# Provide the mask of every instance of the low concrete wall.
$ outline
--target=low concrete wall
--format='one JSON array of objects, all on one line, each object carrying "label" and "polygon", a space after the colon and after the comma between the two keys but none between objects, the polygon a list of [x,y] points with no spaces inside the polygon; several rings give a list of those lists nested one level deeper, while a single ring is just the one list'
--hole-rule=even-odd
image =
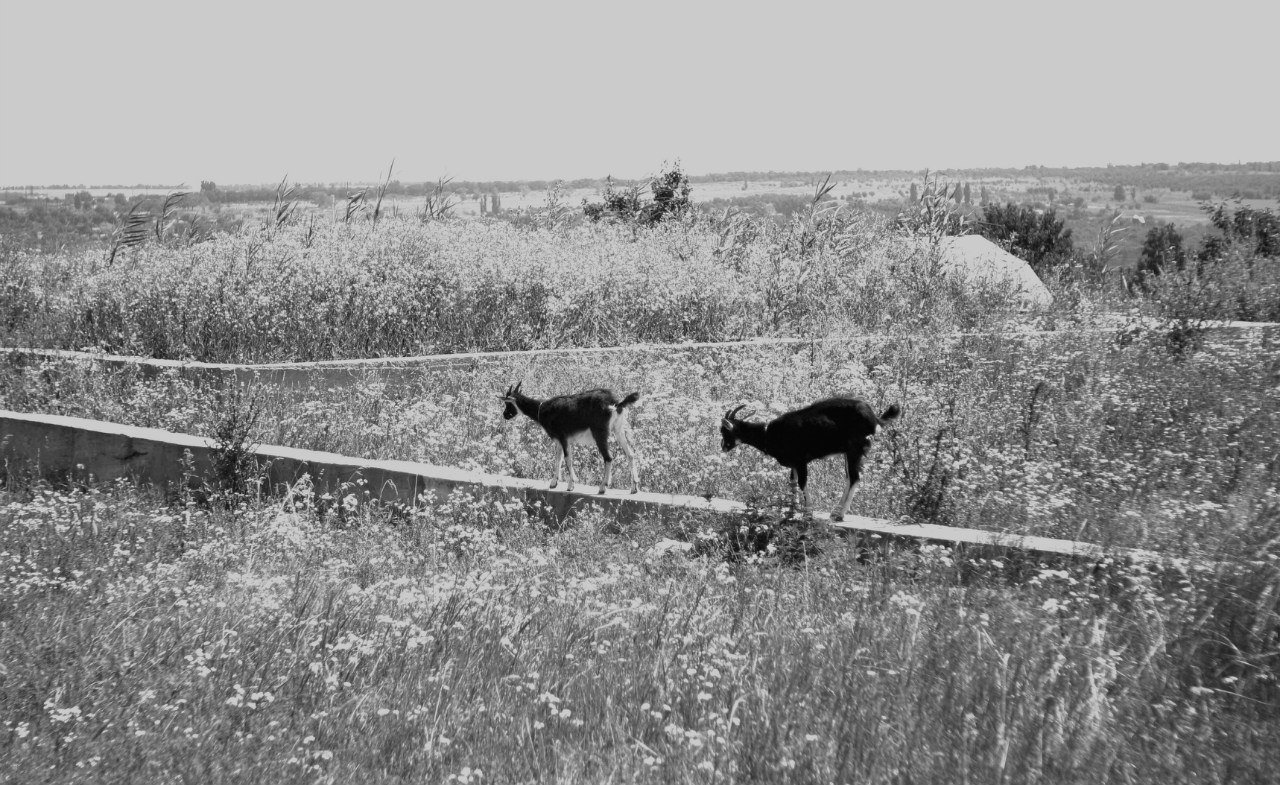
[{"label": "low concrete wall", "polygon": [[[648,493],[630,494],[618,489],[602,496],[593,493],[599,486],[584,484],[578,492],[551,491],[546,481],[485,474],[447,467],[405,461],[367,460],[330,453],[259,444],[254,453],[272,493],[279,496],[305,475],[310,475],[317,492],[337,491],[343,484],[364,480],[357,495],[363,499],[412,505],[422,493],[434,493],[439,499],[459,489],[478,494],[486,491],[539,503],[562,518],[588,504],[598,505],[624,520],[658,509],[723,513],[744,511],[744,505],[727,500]],[[167,488],[180,488],[184,480],[184,456],[189,451],[194,474],[207,477],[213,468],[216,446],[211,439],[159,430],[56,415],[26,414],[0,410],[0,457],[13,471],[29,468],[45,478],[60,481],[72,479],[110,480],[122,477]]]},{"label": "low concrete wall", "polygon": [[195,382],[220,381],[233,378],[242,383],[265,383],[288,387],[337,387],[366,382],[374,375],[381,383],[396,384],[414,378],[425,370],[439,368],[463,368],[515,359],[587,356],[616,353],[668,353],[716,348],[746,348],[811,344],[812,339],[778,338],[737,341],[669,344],[641,344],[622,347],[601,347],[465,353],[291,363],[241,364],[167,360],[136,356],[57,350],[0,347],[0,353],[19,361],[24,358],[98,363],[110,367],[136,369],[148,377],[168,372]]},{"label": "low concrete wall", "polygon": [[[325,388],[367,383],[373,376],[379,382],[393,385],[409,381],[431,368],[462,368],[511,360],[627,353],[669,353],[710,349],[782,347],[829,343],[852,343],[882,340],[927,340],[996,337],[1017,340],[1113,332],[1123,326],[1118,322],[1114,325],[1074,330],[1031,330],[1004,332],[962,332],[943,335],[871,334],[816,339],[796,338],[756,338],[738,341],[631,345],[614,347],[597,347],[463,353],[291,363],[239,364],[155,359],[146,357],[61,350],[0,347],[0,355],[20,358],[94,362],[110,367],[133,367],[148,376],[170,371],[195,382],[222,382],[233,378],[242,383],[265,383],[294,388],[312,386]],[[1280,323],[1230,322],[1207,322],[1208,328],[1219,331],[1251,332],[1261,330],[1269,333],[1280,332]],[[1154,328],[1154,319],[1142,323]]]},{"label": "low concrete wall", "polygon": [[[641,515],[695,513],[729,514],[746,512],[746,506],[733,500],[642,492],[634,495],[616,489],[601,497],[591,492],[598,486],[584,485],[586,492],[550,491],[546,481],[485,474],[407,461],[365,460],[330,453],[264,445],[255,450],[273,492],[279,496],[305,474],[311,475],[317,491],[337,491],[342,484],[364,479],[359,497],[412,505],[422,493],[434,493],[438,499],[460,489],[474,494],[493,493],[540,504],[561,518],[592,504],[600,507],[623,522]],[[57,415],[25,414],[0,410],[0,457],[12,471],[30,467],[46,478],[109,480],[122,477],[173,489],[184,483],[184,455],[189,452],[195,473],[207,474],[213,465],[215,445],[207,438]],[[871,543],[895,541],[928,542],[964,549],[1016,553],[1033,558],[1097,561],[1109,556],[1124,561],[1158,562],[1155,553],[1126,549],[1107,550],[1095,544],[1045,538],[995,534],[984,531],[932,525],[903,524],[854,515],[834,525]]]}]

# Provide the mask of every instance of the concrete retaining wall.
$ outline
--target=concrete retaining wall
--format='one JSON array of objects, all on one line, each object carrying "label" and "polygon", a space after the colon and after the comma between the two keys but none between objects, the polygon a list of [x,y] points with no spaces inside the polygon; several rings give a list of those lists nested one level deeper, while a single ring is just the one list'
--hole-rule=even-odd
[{"label": "concrete retaining wall", "polygon": [[798,345],[807,345],[814,341],[798,338],[781,338],[725,342],[637,345],[622,347],[600,347],[466,353],[292,363],[238,364],[167,360],[144,357],[72,351],[0,347],[0,353],[16,359],[53,360],[97,363],[108,367],[136,369],[148,377],[167,372],[195,382],[204,382],[234,379],[243,384],[254,382],[290,387],[339,387],[368,381],[372,374],[381,383],[395,384],[414,378],[426,369],[441,368],[462,368],[512,360],[602,355],[613,353],[668,353],[716,348],[743,348]]},{"label": "concrete retaining wall", "polygon": [[[265,383],[288,387],[338,387],[369,382],[373,376],[381,383],[397,384],[414,379],[428,368],[462,368],[498,362],[558,357],[581,357],[625,353],[670,353],[714,349],[754,348],[791,346],[802,347],[817,343],[850,343],[895,340],[927,340],[996,337],[1018,340],[1082,334],[1114,332],[1120,325],[1113,326],[1055,331],[1034,330],[1011,332],[968,332],[943,335],[877,334],[817,339],[795,338],[757,338],[739,341],[632,345],[616,347],[597,347],[463,353],[294,363],[239,364],[168,360],[144,357],[60,350],[0,347],[0,355],[21,358],[90,362],[112,367],[136,369],[148,376],[170,371],[194,382],[222,382],[233,378],[241,383]],[[1217,331],[1251,332],[1259,330],[1278,333],[1279,323],[1213,322],[1207,326]],[[1156,324],[1148,319],[1150,328]]]},{"label": "concrete retaining wall", "polygon": [[[312,477],[317,491],[335,491],[346,482],[365,481],[357,497],[412,504],[424,493],[434,493],[439,499],[459,489],[476,494],[492,493],[540,504],[562,518],[589,505],[599,505],[623,523],[641,515],[694,513],[729,514],[746,512],[745,505],[732,500],[653,493],[629,494],[617,489],[602,497],[591,492],[598,486],[586,485],[588,492],[551,491],[546,480],[523,479],[404,461],[366,460],[329,453],[276,446],[258,446],[255,453],[274,494],[282,494],[306,473]],[[206,475],[213,465],[215,445],[207,438],[57,415],[25,414],[0,410],[0,457],[12,473],[29,467],[46,478],[108,480],[123,477],[168,488],[179,488],[184,481],[184,454],[189,452],[195,474]],[[1039,537],[1007,536],[983,531],[931,525],[899,525],[888,521],[855,516],[834,525],[871,543],[894,541],[928,542],[998,553],[1015,552],[1034,558],[1097,561],[1109,555],[1120,560],[1154,562],[1159,557],[1147,551],[1105,550],[1098,545]]]},{"label": "concrete retaining wall", "polygon": [[[318,492],[336,491],[346,483],[364,481],[357,495],[365,499],[413,505],[421,493],[433,493],[440,499],[459,489],[479,494],[487,491],[541,503],[561,519],[585,504],[599,504],[621,519],[630,519],[655,507],[721,512],[743,511],[743,505],[731,501],[650,493],[630,494],[616,490],[601,498],[590,492],[550,491],[546,481],[491,475],[407,461],[367,460],[330,453],[259,444],[254,453],[272,493],[280,496],[305,474],[311,477]],[[63,416],[18,413],[0,410],[0,459],[8,463],[11,470],[29,467],[43,477],[57,481],[72,479],[110,480],[122,477],[167,488],[180,488],[184,480],[184,455],[190,452],[195,475],[210,477],[217,447],[211,439],[163,431]],[[583,485],[592,492],[599,486]]]}]

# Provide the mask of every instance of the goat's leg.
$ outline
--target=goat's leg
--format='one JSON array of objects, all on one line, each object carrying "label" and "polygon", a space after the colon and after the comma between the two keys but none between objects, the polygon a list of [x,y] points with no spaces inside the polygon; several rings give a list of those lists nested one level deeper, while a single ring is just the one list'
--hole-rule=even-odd
[{"label": "goat's leg", "polygon": [[564,446],[560,440],[553,440],[553,457],[555,477],[550,486],[551,489],[555,489],[562,479],[563,461],[565,455]]},{"label": "goat's leg", "polygon": [[608,427],[604,428],[592,428],[592,434],[603,461],[603,480],[598,494],[604,495],[611,483],[613,458],[608,445]]},{"label": "goat's leg", "polygon": [[629,424],[624,416],[620,415],[616,427],[619,445],[629,461],[632,483],[631,493],[638,493],[639,487],[637,462]]},{"label": "goat's leg", "polygon": [[842,521],[849,509],[855,487],[860,478],[860,472],[863,455],[861,451],[847,453],[848,481],[848,486],[837,509],[832,516],[832,521]]},{"label": "goat's leg", "polygon": [[568,478],[568,482],[567,491],[573,491],[576,484],[576,475],[572,455],[572,441],[567,438],[564,442],[565,462],[567,466]]},{"label": "goat's leg", "polygon": [[808,475],[807,464],[795,467],[794,472],[797,486],[798,486],[803,504],[803,510],[806,514],[809,510],[809,502],[807,494],[807,485]]}]

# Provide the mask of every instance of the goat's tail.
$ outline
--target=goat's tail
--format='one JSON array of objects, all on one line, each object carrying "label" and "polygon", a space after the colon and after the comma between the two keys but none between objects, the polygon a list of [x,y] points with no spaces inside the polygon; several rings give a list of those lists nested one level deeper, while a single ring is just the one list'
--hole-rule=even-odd
[{"label": "goat's tail", "polygon": [[615,405],[616,410],[620,415],[625,408],[633,404],[640,399],[640,392],[632,392],[623,398],[623,400]]},{"label": "goat's tail", "polygon": [[896,404],[892,404],[880,415],[879,420],[883,423],[887,423],[898,418],[901,412],[900,407]]}]

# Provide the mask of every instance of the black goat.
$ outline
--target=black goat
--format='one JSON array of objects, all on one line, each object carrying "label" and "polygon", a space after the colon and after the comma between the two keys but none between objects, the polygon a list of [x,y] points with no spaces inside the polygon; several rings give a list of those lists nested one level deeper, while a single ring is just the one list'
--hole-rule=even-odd
[{"label": "black goat", "polygon": [[727,411],[721,423],[722,449],[726,452],[742,442],[757,448],[790,469],[793,495],[797,484],[808,508],[807,486],[809,462],[840,453],[846,455],[849,484],[837,510],[832,516],[833,520],[842,520],[850,505],[854,488],[860,477],[861,464],[874,437],[881,427],[899,416],[901,408],[892,404],[878,417],[867,403],[854,399],[836,397],[822,400],[800,409],[786,413],[767,423],[754,423],[735,417],[746,405]]},{"label": "black goat", "polygon": [[603,495],[611,482],[613,457],[608,446],[608,435],[613,433],[630,463],[633,494],[639,491],[637,462],[625,409],[639,399],[639,392],[633,392],[620,399],[609,389],[594,389],[571,395],[558,396],[541,401],[522,394],[521,383],[508,388],[501,398],[505,403],[503,417],[509,421],[521,411],[539,424],[555,443],[555,479],[549,487],[556,488],[562,477],[562,463],[568,463],[569,483],[566,490],[573,491],[576,480],[571,451],[571,444],[594,441],[604,461],[603,481],[599,493]]}]

